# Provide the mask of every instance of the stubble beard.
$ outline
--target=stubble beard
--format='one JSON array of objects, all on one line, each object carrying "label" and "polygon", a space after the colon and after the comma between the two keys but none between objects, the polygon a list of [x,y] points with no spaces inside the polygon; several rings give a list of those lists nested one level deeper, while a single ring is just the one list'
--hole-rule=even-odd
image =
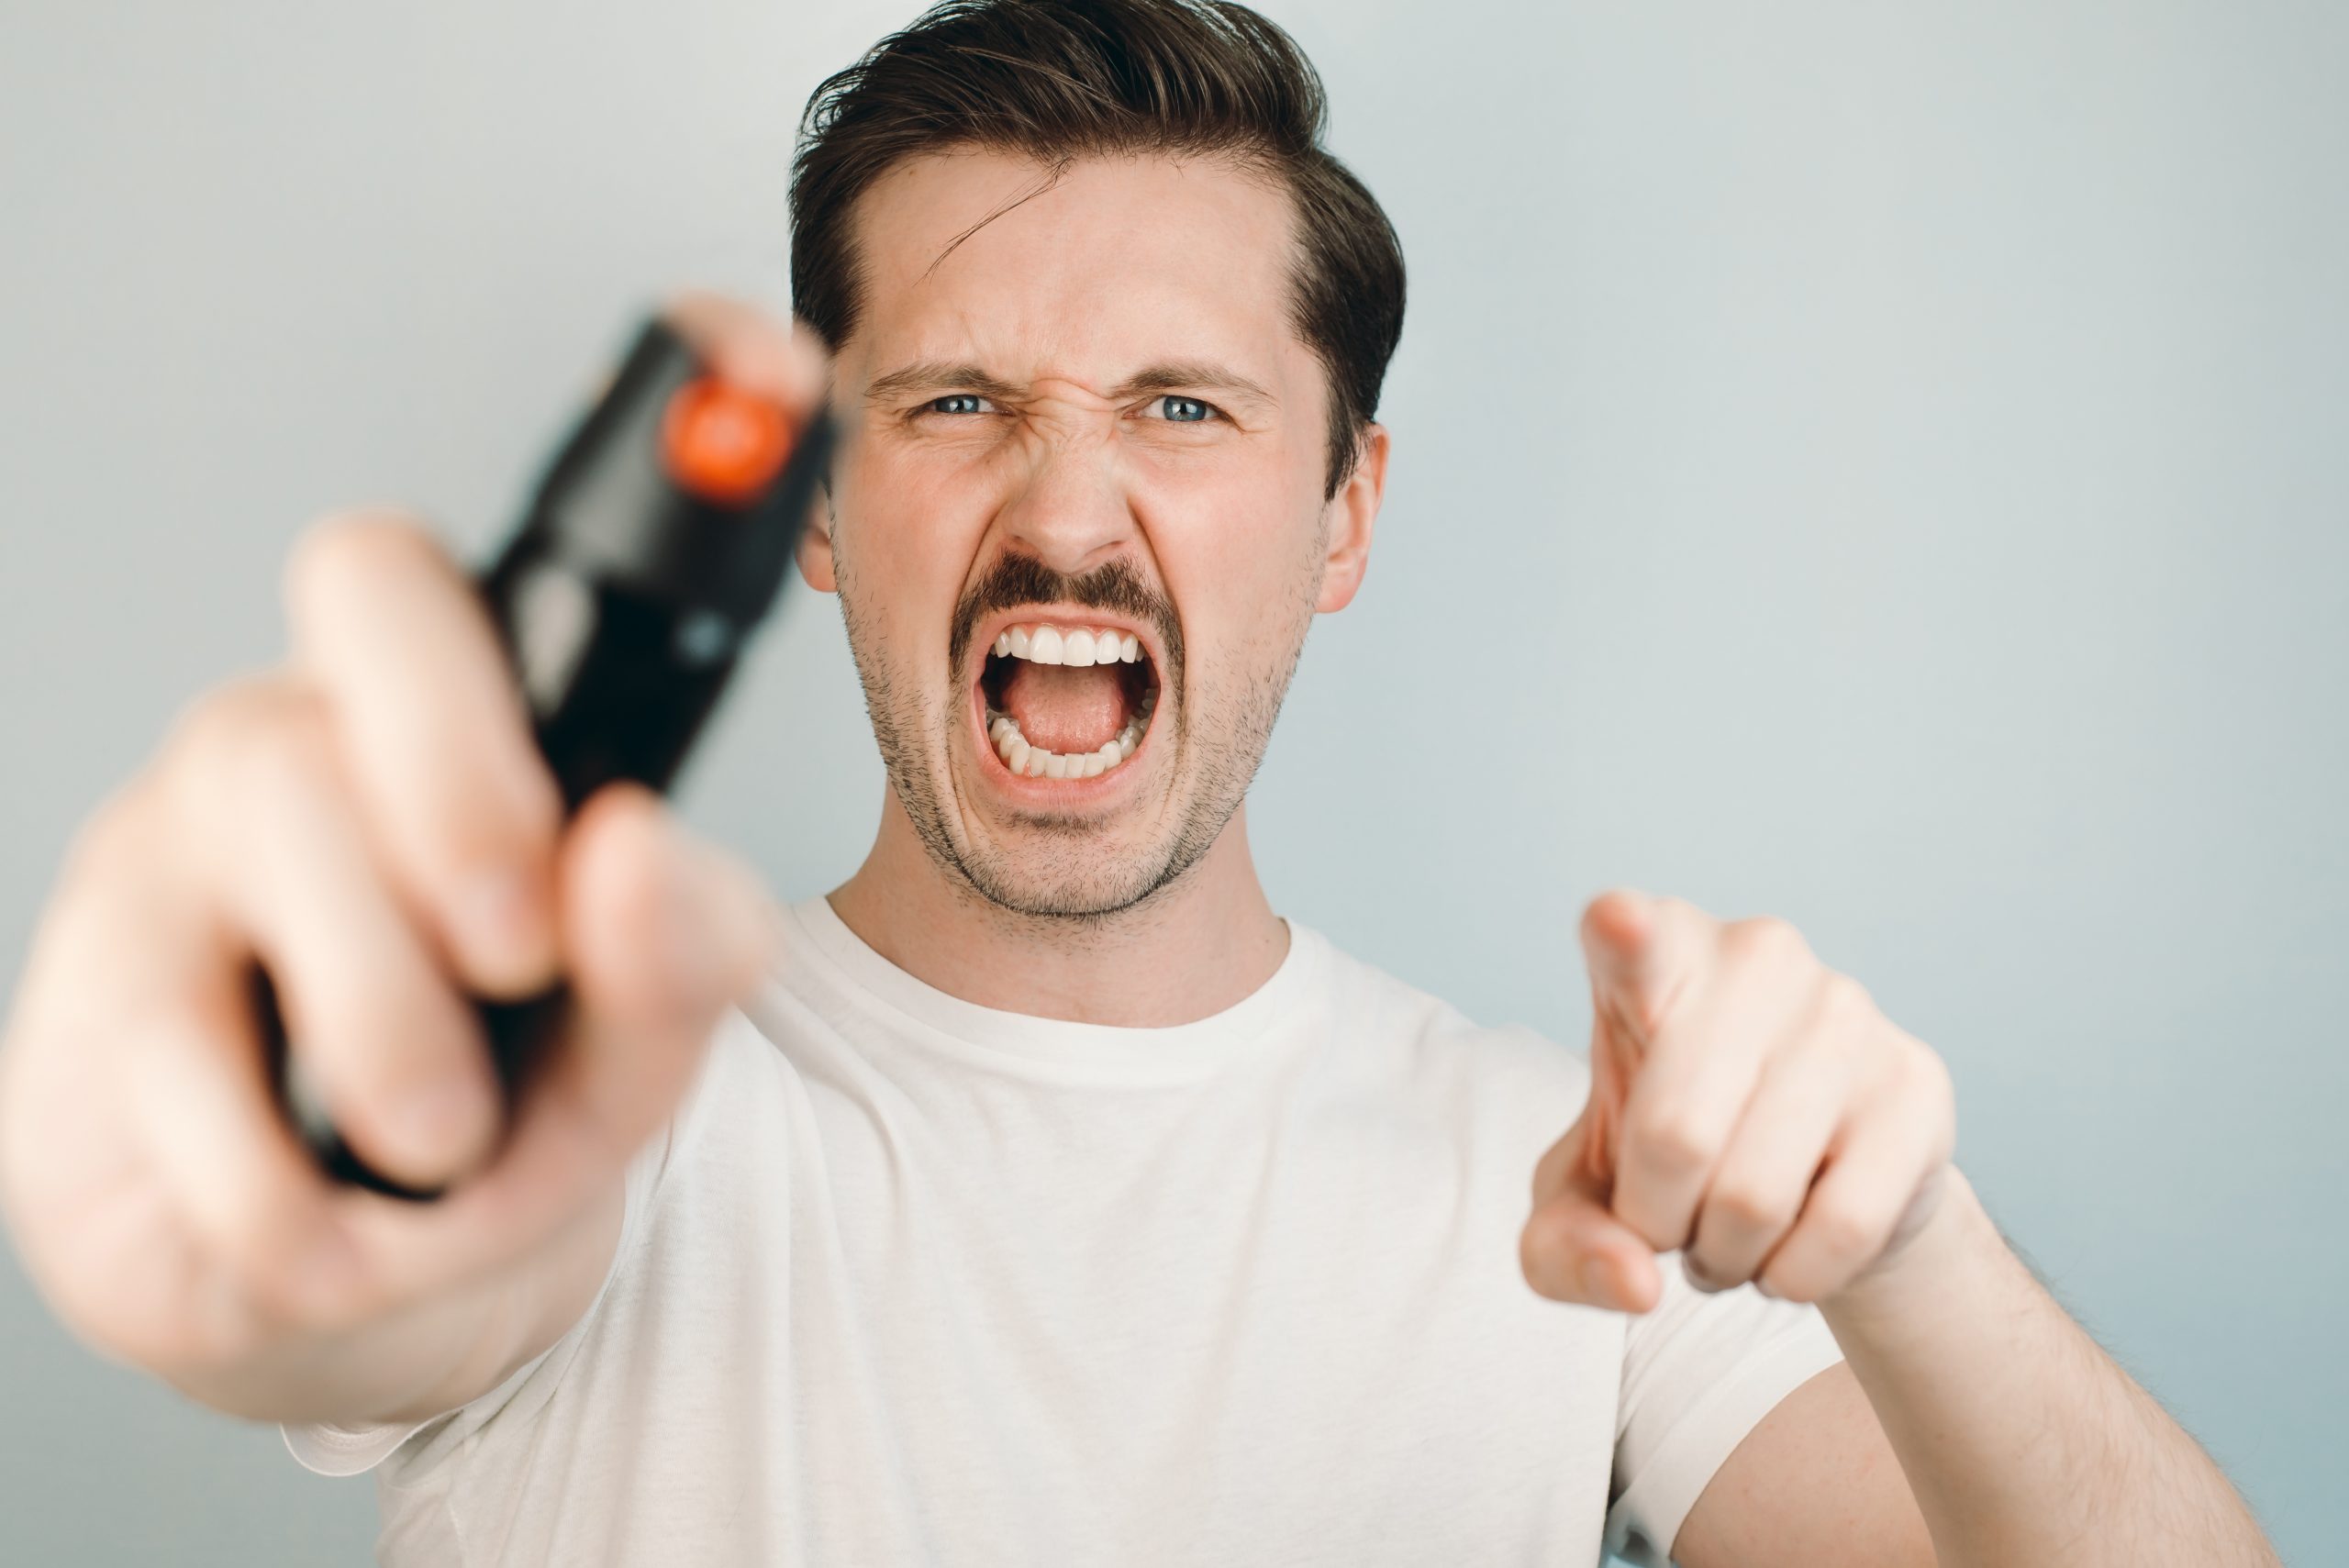
[{"label": "stubble beard", "polygon": [[[930,858],[953,888],[997,911],[1029,921],[1072,927],[1096,926],[1145,908],[1179,883],[1216,844],[1243,800],[1263,758],[1302,651],[1319,581],[1305,594],[1274,666],[1243,676],[1230,700],[1190,699],[1198,685],[1183,668],[1160,673],[1163,698],[1162,725],[1172,718],[1173,770],[1179,806],[1171,828],[1130,853],[1114,857],[1102,844],[1117,822],[1064,814],[1025,814],[1016,818],[1030,842],[1017,852],[989,849],[969,841],[948,798],[952,792],[946,762],[970,694],[953,689],[930,731],[938,740],[934,750],[918,743],[926,728],[919,674],[896,666],[859,614],[850,572],[841,570],[838,584],[843,618],[875,739],[891,788]],[[1030,596],[1100,605],[1115,601],[1084,579],[1063,579],[1064,589]]]}]

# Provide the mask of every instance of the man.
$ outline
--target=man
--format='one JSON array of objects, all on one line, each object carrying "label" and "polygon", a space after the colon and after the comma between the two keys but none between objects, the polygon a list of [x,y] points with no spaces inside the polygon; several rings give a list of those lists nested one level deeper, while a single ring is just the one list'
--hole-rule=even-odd
[{"label": "man", "polygon": [[[1588,1062],[1520,1032],[1481,1029],[1274,915],[1250,867],[1243,799],[1313,614],[1342,609],[1363,579],[1390,450],[1375,406],[1402,314],[1401,255],[1369,195],[1319,148],[1319,87],[1286,37],[1244,9],[1163,0],[979,0],[939,8],[825,87],[794,181],[796,304],[829,351],[829,397],[852,426],[800,567],[841,601],[891,784],[873,852],[845,886],[778,913],[637,790],[608,790],[565,826],[464,581],[413,524],[363,515],[313,534],[288,573],[295,659],[202,703],[77,844],[26,975],[0,1078],[0,1192],[34,1276],[78,1332],[223,1409],[276,1420],[315,1470],[377,1473],[385,1562],[1592,1562],[1603,1547],[1714,1566],[2274,1562],[2225,1478],[2028,1278],[1958,1173],[1946,1072],[1777,922],[1720,923],[1675,901],[1609,894],[1584,919],[1597,1021]],[[392,1176],[456,1188],[429,1207],[323,1186],[272,1109],[239,979],[255,954],[277,975],[296,1043],[359,1151]],[[580,1024],[504,1138],[463,993],[527,995],[561,971],[581,997]],[[821,369],[737,307],[690,299],[678,321],[732,375],[804,410]]]}]

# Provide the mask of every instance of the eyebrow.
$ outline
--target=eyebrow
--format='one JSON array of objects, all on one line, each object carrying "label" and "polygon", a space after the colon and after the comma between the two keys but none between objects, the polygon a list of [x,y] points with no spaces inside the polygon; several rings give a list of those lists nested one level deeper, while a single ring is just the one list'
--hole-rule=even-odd
[{"label": "eyebrow", "polygon": [[986,396],[1010,399],[1020,390],[974,364],[930,361],[910,364],[876,378],[868,386],[865,395],[868,404],[883,403],[911,393],[948,389],[975,393]]},{"label": "eyebrow", "polygon": [[[901,367],[874,379],[866,388],[867,404],[880,404],[916,393],[952,390],[1008,400],[1015,399],[1025,390],[970,362],[926,361]],[[1150,394],[1193,390],[1237,395],[1267,405],[1276,401],[1261,384],[1231,369],[1207,361],[1167,361],[1147,367],[1110,392],[1108,400],[1120,403]]]},{"label": "eyebrow", "polygon": [[1197,389],[1233,395],[1267,404],[1275,402],[1271,394],[1255,382],[1226,367],[1205,361],[1174,361],[1150,366],[1112,392],[1111,400],[1120,402],[1149,394]]}]

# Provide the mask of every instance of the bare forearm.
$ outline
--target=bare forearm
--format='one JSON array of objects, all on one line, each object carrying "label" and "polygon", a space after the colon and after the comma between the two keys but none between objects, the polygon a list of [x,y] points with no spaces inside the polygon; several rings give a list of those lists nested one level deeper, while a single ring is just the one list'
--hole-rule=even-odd
[{"label": "bare forearm", "polygon": [[2193,1563],[2198,1568],[2276,1568],[2278,1560],[2241,1498],[2210,1457],[2053,1301],[2005,1244],[1968,1183],[1952,1167],[1941,1207],[1926,1229],[1875,1277],[1865,1278],[1820,1307],[1893,1447],[1931,1531],[1942,1568],[1982,1568],[2029,1561],[2056,1561],[2090,1568]]}]

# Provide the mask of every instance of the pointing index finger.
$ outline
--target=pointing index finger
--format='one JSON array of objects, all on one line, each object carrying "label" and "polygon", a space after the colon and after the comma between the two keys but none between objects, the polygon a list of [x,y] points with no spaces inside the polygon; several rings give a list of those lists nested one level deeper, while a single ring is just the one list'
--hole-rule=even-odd
[{"label": "pointing index finger", "polygon": [[1711,947],[1717,923],[1693,906],[1626,887],[1601,894],[1585,908],[1580,934],[1597,1006],[1602,1017],[1631,1032],[1633,1044],[1650,1041],[1676,998],[1697,977]]}]

